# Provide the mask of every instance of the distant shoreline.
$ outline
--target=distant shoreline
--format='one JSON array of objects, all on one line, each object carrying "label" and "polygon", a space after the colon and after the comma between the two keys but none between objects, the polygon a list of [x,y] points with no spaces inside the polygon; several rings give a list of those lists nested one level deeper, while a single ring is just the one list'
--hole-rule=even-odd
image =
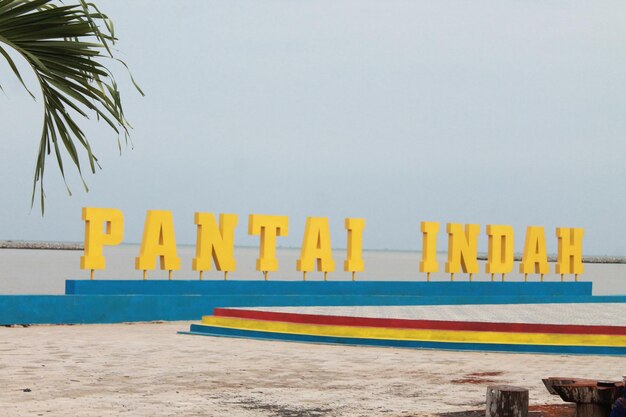
[{"label": "distant shoreline", "polygon": [[[618,256],[582,256],[582,263],[605,264],[626,264],[626,257]],[[548,255],[548,262],[557,262],[557,255]],[[477,259],[481,261],[487,261],[487,255],[482,254],[478,254]],[[522,260],[522,256],[519,254],[514,254],[514,261],[518,262]]]},{"label": "distant shoreline", "polygon": [[55,242],[33,241],[0,240],[0,249],[22,249],[45,250],[84,250],[84,247],[83,243],[69,242]]},{"label": "distant shoreline", "polygon": [[[0,240],[0,249],[19,249],[42,250],[71,250],[80,251],[84,250],[84,244],[81,242],[59,242],[37,241],[7,240]],[[583,256],[583,263],[598,264],[626,264],[626,257],[622,256]],[[487,261],[487,255],[483,253],[479,253],[477,257],[478,261]],[[548,255],[548,262],[557,262],[556,255]],[[385,250],[381,252],[419,252],[421,251]],[[515,254],[514,259],[517,262],[521,261],[521,254]],[[298,248],[285,247],[281,248],[276,249],[297,250]],[[380,252],[382,250],[370,250],[364,249],[364,252]],[[244,248],[254,248],[252,247],[241,247]]]}]

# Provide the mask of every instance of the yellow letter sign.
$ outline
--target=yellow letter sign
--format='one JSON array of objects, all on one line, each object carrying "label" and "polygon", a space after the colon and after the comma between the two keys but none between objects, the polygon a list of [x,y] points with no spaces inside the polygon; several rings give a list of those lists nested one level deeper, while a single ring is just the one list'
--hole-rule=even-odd
[{"label": "yellow letter sign", "polygon": [[[88,208],[86,207],[82,209],[82,218],[85,222],[85,230],[84,253],[80,260],[80,265],[81,269],[87,269],[91,270],[91,279],[94,279],[94,270],[105,269],[105,258],[103,255],[103,245],[117,245],[122,242],[124,233],[124,217],[122,211],[118,209],[108,208]],[[106,233],[103,231],[106,226]]]},{"label": "yellow letter sign", "polygon": [[148,210],[147,212],[142,241],[140,250],[140,254],[135,261],[135,268],[143,271],[144,280],[147,278],[146,271],[155,269],[157,256],[160,258],[160,269],[169,271],[169,278],[171,281],[172,275],[172,271],[180,269],[180,259],[177,255],[177,252],[173,220],[171,211],[159,210]]},{"label": "yellow letter sign", "polygon": [[502,274],[502,281],[504,281],[505,274],[509,273],[513,270],[514,262],[514,231],[512,226],[502,225],[487,225],[486,231],[488,236],[488,257],[486,265],[486,272],[491,274],[491,281],[495,273]]},{"label": "yellow letter sign", "polygon": [[196,256],[192,261],[192,270],[200,272],[200,280],[204,271],[211,270],[211,258],[212,258],[218,270],[224,272],[224,278],[227,279],[228,272],[235,271],[236,267],[236,261],[234,257],[234,240],[235,228],[238,222],[238,216],[235,214],[220,214],[220,223],[219,230],[213,213],[199,213],[195,213],[194,220],[197,227]]},{"label": "yellow letter sign", "polygon": [[324,271],[324,280],[327,280],[327,273],[334,271],[335,265],[332,255],[328,218],[308,217],[306,223],[300,257],[296,264],[296,270],[303,272],[303,279],[306,280],[306,273],[314,269],[315,261],[317,261],[317,271]]},{"label": "yellow letter sign", "polygon": [[549,266],[547,258],[546,242],[544,228],[539,226],[528,226],[526,233],[524,251],[521,263],[520,264],[520,272],[525,274],[525,280],[527,280],[527,274],[532,273],[537,273],[541,274],[541,279],[543,282],[543,275],[549,272]]},{"label": "yellow letter sign", "polygon": [[561,275],[563,281],[563,274],[575,274],[575,280],[578,281],[578,274],[582,274],[584,271],[582,260],[582,241],[584,234],[584,230],[581,228],[559,228],[556,229],[556,233],[558,240],[558,252],[556,268],[556,273]]},{"label": "yellow letter sign", "polygon": [[477,249],[478,235],[481,227],[477,224],[469,224],[465,225],[465,232],[462,224],[447,223],[447,232],[449,236],[448,241],[448,261],[446,264],[446,272],[451,274],[451,280],[454,280],[454,273],[458,272],[462,269],[464,273],[469,273],[471,282],[473,274],[478,272],[477,253]]},{"label": "yellow letter sign", "polygon": [[359,218],[346,218],[344,222],[345,229],[347,230],[347,258],[344,262],[344,271],[352,273],[352,280],[355,281],[355,272],[360,272],[364,270],[364,262],[362,256],[362,242],[363,232],[365,225],[365,219]]},{"label": "yellow letter sign", "polygon": [[423,235],[422,246],[422,259],[419,265],[419,272],[427,272],[427,281],[430,281],[430,274],[433,273],[438,272],[438,264],[436,256],[437,236],[439,229],[439,222],[423,222],[420,224]]},{"label": "yellow letter sign", "polygon": [[276,271],[278,268],[278,261],[276,257],[276,236],[288,236],[288,216],[280,216],[251,214],[249,216],[248,233],[251,235],[260,235],[260,256],[257,260],[256,265],[256,270],[264,273],[265,280],[267,280],[267,275],[268,271]]}]

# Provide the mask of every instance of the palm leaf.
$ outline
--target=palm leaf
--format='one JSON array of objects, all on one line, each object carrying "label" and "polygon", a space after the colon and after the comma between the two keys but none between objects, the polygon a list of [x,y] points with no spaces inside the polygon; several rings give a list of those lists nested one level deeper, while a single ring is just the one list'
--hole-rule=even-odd
[{"label": "palm leaf", "polygon": [[[70,157],[71,162],[76,168],[86,189],[80,162],[79,148],[86,152],[91,172],[95,173],[98,162],[85,135],[74,117],[88,118],[91,113],[108,124],[117,135],[122,134],[128,139],[130,125],[124,115],[120,93],[112,73],[102,62],[107,59],[119,62],[128,70],[127,64],[113,56],[111,45],[115,42],[113,22],[93,4],[80,0],[75,4],[65,4],[55,0],[0,0],[0,55],[5,59],[16,76],[32,97],[35,97],[26,85],[18,69],[6,49],[11,48],[21,55],[33,69],[42,93],[44,108],[42,133],[36,161],[31,204],[34,204],[38,184],[43,215],[45,194],[43,181],[46,157],[53,152],[65,182],[64,155]],[[131,75],[131,80],[139,92],[143,93]],[[67,191],[71,194],[66,182]]]}]

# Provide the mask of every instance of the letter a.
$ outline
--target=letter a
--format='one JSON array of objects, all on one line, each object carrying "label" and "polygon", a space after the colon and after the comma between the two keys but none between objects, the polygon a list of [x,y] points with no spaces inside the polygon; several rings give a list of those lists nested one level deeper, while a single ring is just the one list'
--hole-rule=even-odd
[{"label": "letter a", "polygon": [[549,272],[549,265],[547,259],[546,241],[544,228],[539,226],[528,226],[526,233],[524,251],[521,263],[520,264],[520,272],[525,274],[536,273],[543,275]]},{"label": "letter a", "polygon": [[328,218],[308,217],[306,223],[302,246],[300,259],[296,262],[296,269],[305,273],[313,270],[317,259],[317,270],[325,273],[334,271],[335,265],[332,255]]},{"label": "letter a", "polygon": [[171,271],[180,269],[180,259],[177,255],[176,244],[173,219],[171,211],[157,210],[148,210],[147,212],[140,252],[140,256],[136,258],[135,265],[136,269],[144,271],[144,279],[145,277],[145,271],[155,269],[157,257],[160,258],[160,269],[170,271],[170,279],[171,277]]}]

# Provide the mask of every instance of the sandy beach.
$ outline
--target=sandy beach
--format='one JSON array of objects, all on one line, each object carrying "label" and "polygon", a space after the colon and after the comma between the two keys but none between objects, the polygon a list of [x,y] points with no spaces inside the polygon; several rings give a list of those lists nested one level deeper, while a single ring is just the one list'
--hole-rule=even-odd
[{"label": "sandy beach", "polygon": [[5,416],[103,416],[116,415],[145,416],[348,416],[428,416],[448,412],[483,408],[486,387],[491,384],[511,384],[530,388],[530,404],[561,404],[560,398],[548,394],[540,381],[543,376],[572,376],[618,380],[626,369],[626,357],[584,356],[457,352],[321,345],[180,335],[176,332],[188,330],[190,322],[100,325],[8,327],[0,328],[0,408]]}]

